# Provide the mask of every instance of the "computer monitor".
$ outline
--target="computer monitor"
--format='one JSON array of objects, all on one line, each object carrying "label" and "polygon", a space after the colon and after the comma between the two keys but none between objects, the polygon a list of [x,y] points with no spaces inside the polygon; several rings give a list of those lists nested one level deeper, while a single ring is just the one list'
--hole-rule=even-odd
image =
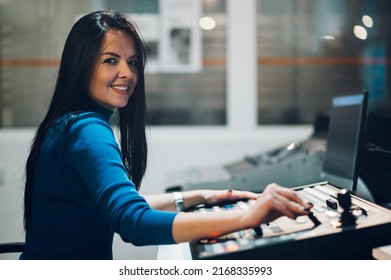
[{"label": "computer monitor", "polygon": [[367,90],[359,93],[337,96],[332,99],[332,104],[327,139],[327,148],[324,159],[322,177],[330,183],[337,187],[346,189],[354,193],[357,189],[358,169],[358,162],[362,143],[367,111],[368,95]]}]

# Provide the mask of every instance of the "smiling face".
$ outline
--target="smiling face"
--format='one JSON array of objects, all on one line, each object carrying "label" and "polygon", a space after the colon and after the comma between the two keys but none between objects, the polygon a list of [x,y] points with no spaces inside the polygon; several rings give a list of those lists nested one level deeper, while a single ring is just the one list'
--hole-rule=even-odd
[{"label": "smiling face", "polygon": [[127,105],[129,99],[133,91],[137,84],[138,76],[138,59],[135,44],[133,38],[126,33],[111,29],[107,32],[103,41],[101,49],[92,78],[90,86],[90,96],[93,100],[111,110],[117,108],[121,108]]}]

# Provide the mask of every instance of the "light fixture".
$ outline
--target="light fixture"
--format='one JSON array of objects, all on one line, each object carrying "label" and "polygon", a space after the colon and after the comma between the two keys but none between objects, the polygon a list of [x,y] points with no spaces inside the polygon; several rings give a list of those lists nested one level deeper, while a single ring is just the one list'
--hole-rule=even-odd
[{"label": "light fixture", "polygon": [[200,19],[199,22],[200,27],[205,30],[211,30],[215,28],[216,26],[216,22],[213,18],[209,17],[204,17]]},{"label": "light fixture", "polygon": [[373,20],[370,16],[366,15],[365,14],[362,18],[362,21],[365,26],[369,28],[373,27]]},{"label": "light fixture", "polygon": [[368,34],[366,29],[363,27],[359,25],[355,25],[353,29],[354,35],[358,38],[362,40],[365,40],[366,39]]}]

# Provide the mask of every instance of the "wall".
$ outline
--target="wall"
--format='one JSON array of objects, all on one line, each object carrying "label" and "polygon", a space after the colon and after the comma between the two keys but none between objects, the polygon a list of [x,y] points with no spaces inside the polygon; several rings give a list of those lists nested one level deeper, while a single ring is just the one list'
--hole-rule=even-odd
[{"label": "wall", "polygon": [[[250,155],[282,145],[294,140],[302,140],[308,138],[312,131],[310,126],[272,126],[258,128],[254,130],[240,133],[223,127],[163,128],[151,128],[148,133],[149,139],[149,164],[141,191],[142,194],[147,194],[164,192],[167,185],[167,175],[171,172],[194,166],[218,166],[223,163],[239,160],[245,155]],[[34,134],[34,129],[0,129],[0,222],[1,226],[0,237],[0,242],[23,241],[24,235],[22,224],[23,210],[22,204],[23,200],[24,165],[31,140]],[[113,248],[115,259],[155,259],[157,246],[137,247],[123,242],[116,236]],[[15,255],[5,255],[0,258],[15,258]]]}]

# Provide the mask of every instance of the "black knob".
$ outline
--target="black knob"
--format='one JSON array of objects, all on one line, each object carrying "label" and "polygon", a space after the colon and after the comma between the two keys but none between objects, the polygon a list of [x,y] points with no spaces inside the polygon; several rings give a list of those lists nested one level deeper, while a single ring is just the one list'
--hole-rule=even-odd
[{"label": "black knob", "polygon": [[341,214],[340,221],[339,221],[341,226],[355,225],[356,223],[356,217],[352,214],[351,209],[352,204],[351,200],[351,196],[349,191],[344,189],[339,192],[337,196],[340,207],[343,209]]},{"label": "black knob", "polygon": [[345,211],[350,211],[351,205],[352,205],[351,200],[351,196],[349,191],[345,189],[344,189],[340,191],[337,196],[338,198],[338,202],[341,208]]}]

